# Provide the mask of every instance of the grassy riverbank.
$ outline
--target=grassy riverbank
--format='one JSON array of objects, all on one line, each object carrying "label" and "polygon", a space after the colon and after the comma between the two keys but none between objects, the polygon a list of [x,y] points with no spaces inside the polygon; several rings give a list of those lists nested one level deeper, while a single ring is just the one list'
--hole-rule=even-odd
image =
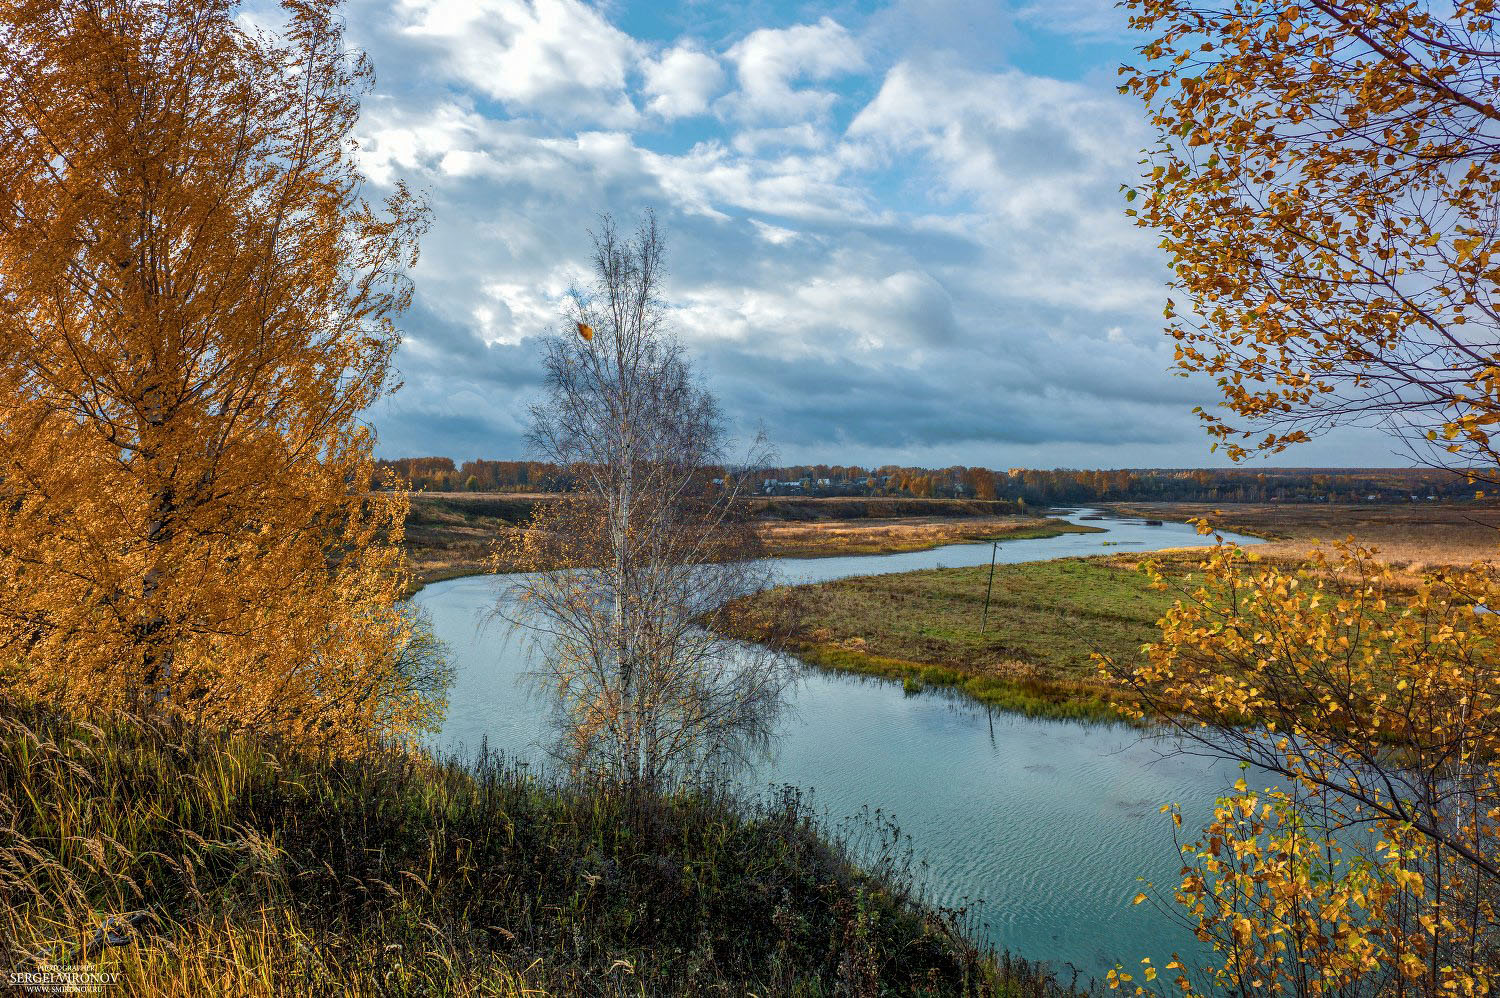
[{"label": "grassy riverbank", "polygon": [[[1127,660],[1158,635],[1155,623],[1172,603],[1173,593],[1150,590],[1145,577],[1129,563],[1100,558],[1074,559],[997,566],[988,618],[983,614],[990,567],[948,568],[841,580],[793,589],[801,621],[791,643],[798,656],[817,666],[905,681],[909,689],[930,686],[952,687],[989,706],[1034,716],[1114,720],[1115,714],[1089,655],[1096,650]],[[755,636],[756,599],[741,605],[741,634]]]},{"label": "grassy riverbank", "polygon": [[[1098,650],[1121,662],[1136,659],[1141,645],[1158,639],[1156,623],[1181,592],[1151,590],[1134,554],[997,566],[987,626],[981,626],[989,566],[941,569],[842,580],[792,589],[802,620],[791,642],[797,655],[815,666],[902,681],[910,691],[929,685],[953,688],[989,706],[1034,716],[1116,720],[1110,698],[1120,694],[1100,680],[1089,654]],[[1316,539],[1352,536],[1396,569],[1395,586],[1416,586],[1423,570],[1493,558],[1500,515],[1493,506],[1415,503],[1410,506],[1344,505],[1227,505],[1148,504],[1113,507],[1121,514],[1170,519],[1208,516],[1222,528],[1271,539],[1255,549],[1261,560],[1293,564],[1304,559]],[[1179,574],[1190,572],[1202,553],[1186,550],[1154,554]],[[752,638],[757,634],[755,599],[743,604],[739,634]]]},{"label": "grassy riverbank", "polygon": [[[1034,968],[989,957],[968,941],[962,918],[926,907],[913,893],[899,847],[862,869],[794,794],[753,805],[718,791],[646,796],[540,779],[491,762],[474,768],[396,752],[336,762],[253,740],[117,719],[81,725],[39,708],[7,704],[0,708],[0,950],[5,971],[25,969],[38,955],[120,976],[119,993],[157,995],[852,995],[1056,994]],[[81,949],[105,920],[125,944]]]}]

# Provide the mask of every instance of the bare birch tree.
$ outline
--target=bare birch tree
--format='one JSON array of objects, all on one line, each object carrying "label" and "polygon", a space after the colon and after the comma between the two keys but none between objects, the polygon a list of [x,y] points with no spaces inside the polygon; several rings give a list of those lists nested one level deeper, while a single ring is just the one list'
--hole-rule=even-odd
[{"label": "bare birch tree", "polygon": [[570,469],[576,488],[538,513],[511,556],[534,571],[516,583],[502,612],[537,637],[537,677],[554,693],[563,726],[562,752],[574,769],[606,773],[622,782],[654,786],[706,766],[746,756],[767,740],[792,671],[785,658],[767,646],[747,646],[723,637],[714,625],[730,601],[767,587],[770,571],[742,507],[749,474],[735,474],[725,466],[726,430],[716,400],[699,385],[679,341],[665,328],[663,236],[649,211],[633,236],[623,236],[608,216],[594,236],[593,283],[571,294],[572,315],[564,330],[545,339],[546,395],[531,411],[530,443],[541,456]]}]

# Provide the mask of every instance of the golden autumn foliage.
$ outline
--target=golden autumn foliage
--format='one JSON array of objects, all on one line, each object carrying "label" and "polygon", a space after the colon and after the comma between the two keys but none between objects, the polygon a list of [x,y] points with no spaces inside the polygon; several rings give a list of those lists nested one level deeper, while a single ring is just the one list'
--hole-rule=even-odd
[{"label": "golden autumn foliage", "polygon": [[357,415],[389,387],[389,364],[424,210],[401,188],[380,212],[365,201],[350,138],[371,68],[346,53],[334,2],[286,3],[286,28],[276,36],[244,29],[225,0],[8,0],[0,4],[0,300],[0,664],[4,685],[78,706],[150,705],[219,725],[267,731],[339,749],[427,722],[431,690],[409,655],[410,624],[398,605],[407,575],[399,544],[407,499],[400,493],[365,494],[372,470],[370,434]]},{"label": "golden autumn foliage", "polygon": [[1216,377],[1228,413],[1199,411],[1232,456],[1281,448],[1354,417],[1389,423],[1413,443],[1426,437],[1464,463],[1495,464],[1500,456],[1488,435],[1500,415],[1500,252],[1496,252],[1495,199],[1500,193],[1500,119],[1494,83],[1500,64],[1493,0],[1271,3],[1233,0],[1198,5],[1178,0],[1126,0],[1132,26],[1147,34],[1139,67],[1124,67],[1124,90],[1143,98],[1158,134],[1141,188],[1126,191],[1140,223],[1159,231],[1173,269],[1175,300],[1165,309],[1181,370]]},{"label": "golden autumn foliage", "polygon": [[[1165,314],[1180,370],[1216,378],[1224,409],[1198,412],[1233,459],[1278,451],[1343,422],[1376,422],[1476,478],[1494,478],[1500,454],[1489,433],[1500,418],[1500,253],[1496,252],[1500,182],[1499,54],[1493,0],[1269,3],[1249,1],[1124,0],[1132,27],[1146,34],[1139,66],[1122,68],[1123,87],[1143,99],[1157,134],[1140,188],[1125,191],[1130,215],[1159,232],[1174,274]],[[1414,591],[1368,551],[1349,543],[1296,569],[1265,563],[1233,545],[1218,546],[1137,664],[1103,663],[1142,707],[1208,752],[1259,766],[1289,782],[1261,799],[1243,787],[1223,800],[1201,841],[1189,848],[1179,898],[1219,960],[1204,986],[1239,994],[1490,994],[1500,962],[1500,638],[1500,583],[1488,562],[1424,577]]]},{"label": "golden autumn foliage", "polygon": [[1500,579],[1488,564],[1430,576],[1413,592],[1367,550],[1346,542],[1295,569],[1268,563],[1236,545],[1217,546],[1161,623],[1162,639],[1146,648],[1140,664],[1103,664],[1142,704],[1129,712],[1160,717],[1204,749],[1253,763],[1288,780],[1291,788],[1257,797],[1243,787],[1221,803],[1203,838],[1191,847],[1178,894],[1201,936],[1225,958],[1211,977],[1236,993],[1366,993],[1385,978],[1419,992],[1490,993],[1500,944],[1500,616],[1485,609],[1500,598]]},{"label": "golden autumn foliage", "polygon": [[[1195,934],[1224,961],[1193,982],[1192,967],[1176,954],[1164,967],[1167,979],[1182,993],[1329,995],[1432,990],[1470,995],[1485,993],[1493,984],[1492,970],[1481,964],[1467,969],[1433,959],[1452,947],[1462,929],[1428,894],[1428,882],[1421,871],[1432,859],[1432,844],[1400,822],[1380,822],[1360,849],[1350,848],[1318,825],[1321,797],[1275,790],[1255,793],[1242,778],[1231,793],[1217,801],[1210,824],[1195,841],[1181,846],[1185,865],[1175,897],[1194,921]],[[1115,990],[1137,979],[1119,965],[1107,977]],[[1145,959],[1142,980],[1156,980],[1157,973]],[[1182,816],[1175,808],[1169,809],[1179,828]]]}]

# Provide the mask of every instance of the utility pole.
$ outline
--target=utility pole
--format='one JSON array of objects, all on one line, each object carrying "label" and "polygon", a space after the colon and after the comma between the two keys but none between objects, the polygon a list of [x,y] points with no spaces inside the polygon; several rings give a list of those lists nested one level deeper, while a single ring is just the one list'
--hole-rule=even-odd
[{"label": "utility pole", "polygon": [[987,625],[987,616],[993,588],[993,581],[995,569],[995,565],[998,542],[996,541],[992,543],[992,555],[986,599],[982,616],[981,632],[985,632]]}]

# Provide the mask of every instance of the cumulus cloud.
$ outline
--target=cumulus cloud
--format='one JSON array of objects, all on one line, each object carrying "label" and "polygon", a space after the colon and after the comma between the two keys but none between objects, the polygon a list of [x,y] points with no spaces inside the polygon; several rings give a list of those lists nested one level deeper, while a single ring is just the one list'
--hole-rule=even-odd
[{"label": "cumulus cloud", "polygon": [[864,68],[865,59],[856,40],[843,25],[826,16],[815,23],[779,29],[764,28],[755,30],[727,51],[728,58],[736,64],[739,89],[723,100],[726,110],[741,120],[781,122],[820,119],[833,105],[838,95],[830,89],[794,86],[804,81],[821,82]]},{"label": "cumulus cloud", "polygon": [[674,47],[657,58],[648,58],[643,62],[644,84],[643,89],[648,98],[646,109],[664,118],[671,119],[701,114],[708,110],[709,102],[722,88],[725,77],[723,68],[716,58],[703,52],[689,42]]},{"label": "cumulus cloud", "polygon": [[1082,84],[1048,79],[1012,70],[988,75],[901,62],[888,72],[877,95],[850,124],[850,136],[869,138],[896,152],[919,150],[941,167],[941,178],[949,193],[975,195],[988,207],[1019,217],[1035,212],[1075,207],[1091,192],[1090,177],[1104,171],[1133,174],[1141,142],[1148,138],[1132,102],[1097,93]]},{"label": "cumulus cloud", "polygon": [[891,159],[919,156],[934,191],[949,204],[966,206],[976,216],[968,222],[989,233],[990,246],[1008,262],[995,279],[1015,291],[1058,305],[1104,305],[1144,315],[1159,301],[1165,274],[1149,236],[1124,217],[1118,186],[1136,175],[1137,150],[1149,139],[1131,103],[1113,94],[1101,93],[1084,84],[1043,78],[1013,70],[982,73],[898,63],[886,74],[878,94],[852,121],[848,133]]},{"label": "cumulus cloud", "polygon": [[609,23],[598,11],[579,0],[397,0],[394,11],[399,33],[424,45],[433,69],[478,93],[503,102],[513,114],[534,114],[619,125],[632,123],[638,111],[625,91],[627,74],[639,55],[641,45]]}]

